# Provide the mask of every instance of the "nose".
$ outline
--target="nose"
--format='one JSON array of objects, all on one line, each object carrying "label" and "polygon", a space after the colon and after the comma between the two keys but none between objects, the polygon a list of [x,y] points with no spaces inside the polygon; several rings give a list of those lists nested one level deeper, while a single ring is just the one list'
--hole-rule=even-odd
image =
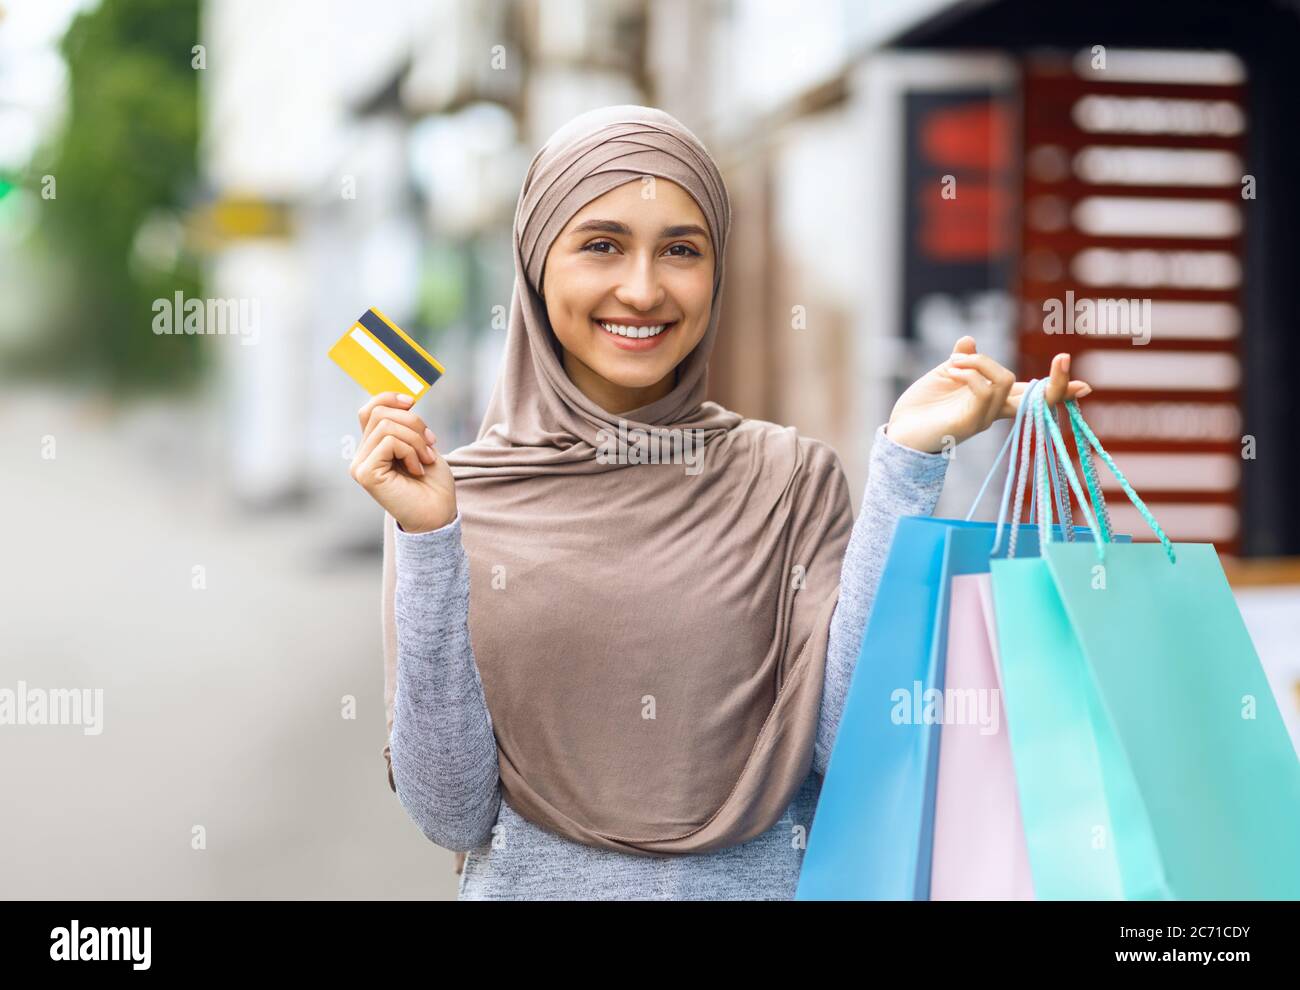
[{"label": "nose", "polygon": [[665,295],[658,278],[653,258],[646,256],[630,257],[624,269],[624,275],[614,293],[616,299],[623,305],[642,311],[650,311],[658,307]]}]

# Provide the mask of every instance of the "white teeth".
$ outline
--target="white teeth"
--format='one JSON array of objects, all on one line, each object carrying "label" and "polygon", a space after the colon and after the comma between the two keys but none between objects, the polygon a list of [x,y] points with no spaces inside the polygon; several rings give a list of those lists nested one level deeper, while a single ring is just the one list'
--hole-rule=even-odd
[{"label": "white teeth", "polygon": [[632,338],[642,338],[655,336],[662,332],[668,324],[663,324],[639,327],[631,327],[609,323],[600,322],[601,326],[609,332]]}]

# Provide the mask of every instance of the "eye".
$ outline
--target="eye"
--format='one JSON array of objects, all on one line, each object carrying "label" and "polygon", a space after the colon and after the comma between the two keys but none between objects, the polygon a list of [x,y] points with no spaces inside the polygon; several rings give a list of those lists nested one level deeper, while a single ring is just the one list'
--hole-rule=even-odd
[{"label": "eye", "polygon": [[688,243],[679,243],[671,246],[667,251],[671,252],[678,248],[684,249],[686,253],[672,255],[676,257],[700,257],[701,253]]},{"label": "eye", "polygon": [[595,249],[603,244],[612,248],[617,248],[610,240],[599,240],[588,243],[580,249],[586,251],[590,251],[594,253],[607,254],[611,252],[597,250]]}]

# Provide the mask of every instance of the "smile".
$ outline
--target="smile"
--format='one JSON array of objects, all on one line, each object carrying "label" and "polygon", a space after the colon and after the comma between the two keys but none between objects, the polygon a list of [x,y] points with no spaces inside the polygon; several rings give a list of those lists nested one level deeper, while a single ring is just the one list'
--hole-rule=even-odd
[{"label": "smile", "polygon": [[680,321],[672,321],[642,325],[634,325],[592,318],[592,325],[601,329],[605,337],[613,347],[625,352],[640,353],[655,350],[663,343],[676,328]]},{"label": "smile", "polygon": [[673,325],[672,322],[641,326],[630,326],[596,320],[597,324],[609,333],[624,337],[635,339],[654,338]]}]

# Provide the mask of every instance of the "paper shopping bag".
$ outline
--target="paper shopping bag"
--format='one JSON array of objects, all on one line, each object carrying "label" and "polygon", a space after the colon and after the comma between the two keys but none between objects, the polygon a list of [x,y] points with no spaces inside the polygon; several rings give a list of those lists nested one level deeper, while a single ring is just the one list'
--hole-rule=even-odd
[{"label": "paper shopping bag", "polygon": [[[1096,512],[1087,514],[1100,539],[1091,547],[1046,542],[1040,560],[994,560],[991,571],[1007,717],[1036,893],[1042,898],[1300,899],[1300,764],[1212,544],[1172,543],[1071,402],[1065,403],[1080,450],[1095,449],[1160,540],[1160,544],[1107,544],[1107,523],[1098,485],[1087,477]],[[1039,391],[1034,412],[1063,456],[1066,448],[1054,419],[1045,417]],[[1081,505],[1086,501],[1067,455],[1060,462]],[[1039,468],[1039,489],[1047,490],[1046,477]]]},{"label": "paper shopping bag", "polygon": [[[988,522],[912,516],[899,519],[864,636],[809,835],[795,899],[928,899],[935,793],[940,724],[927,718],[925,701],[930,692],[942,691],[947,638],[948,585],[951,575],[987,571],[996,536],[996,525]],[[1038,527],[1018,526],[1018,541],[1027,553],[1037,553]],[[1091,540],[1091,532],[1082,527],[1075,529],[1075,539]]]},{"label": "paper shopping bag", "polygon": [[965,574],[952,577],[944,694],[951,702],[941,731],[931,866],[931,900],[1030,900],[1035,898],[1002,696],[988,574]]}]

